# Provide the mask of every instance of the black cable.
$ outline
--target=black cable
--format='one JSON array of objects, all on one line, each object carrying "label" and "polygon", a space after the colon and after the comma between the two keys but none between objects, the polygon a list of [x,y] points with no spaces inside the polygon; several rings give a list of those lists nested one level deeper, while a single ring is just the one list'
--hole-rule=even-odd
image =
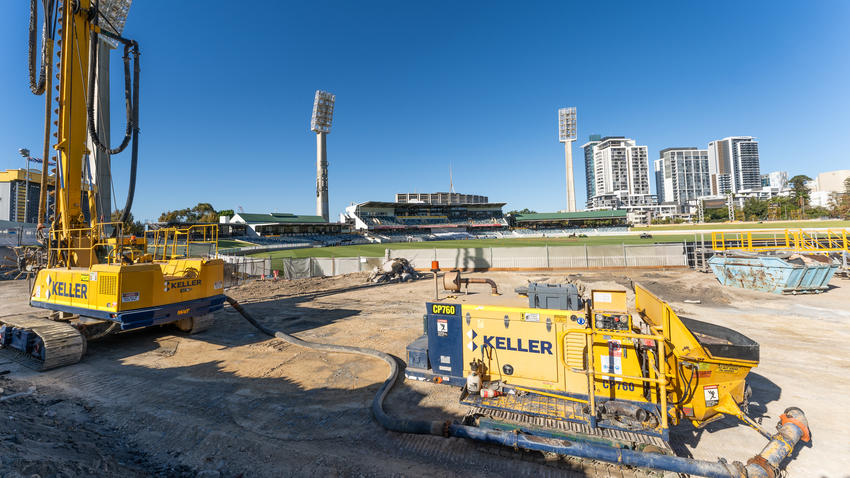
[{"label": "black cable", "polygon": [[138,48],[137,42],[133,41],[133,45],[135,53],[134,56],[133,89],[133,126],[131,156],[130,175],[126,201],[119,220],[122,223],[126,223],[129,217],[134,198],[138,160],[138,138],[139,130],[138,126],[139,104],[139,82],[140,70]]},{"label": "black cable", "polygon": [[[138,60],[139,52],[137,43],[114,35],[107,35],[111,38],[115,38],[124,44],[123,64],[124,68],[124,88],[126,124],[124,137],[118,147],[110,148],[102,143],[97,131],[94,112],[95,87],[99,58],[99,36],[96,30],[92,30],[90,38],[89,53],[89,67],[87,97],[87,118],[91,139],[97,148],[112,155],[121,153],[128,145],[133,135],[138,106],[138,95],[134,93],[138,88]],[[132,77],[135,84],[131,84],[130,65],[130,56],[131,50],[134,57],[134,73]],[[97,26],[97,15],[93,20],[93,25]]]},{"label": "black cable", "polygon": [[248,313],[235,299],[225,296],[225,300],[251,324],[266,335],[281,339],[291,344],[319,351],[363,355],[380,359],[389,365],[390,371],[387,378],[374,397],[371,408],[373,414],[376,420],[386,429],[397,432],[419,434],[428,434],[442,436],[448,436],[448,429],[451,422],[443,421],[411,420],[395,417],[386,413],[383,408],[383,401],[400,377],[400,370],[397,359],[386,353],[371,349],[348,346],[308,342],[280,331],[273,330],[261,324]]},{"label": "black cable", "polygon": [[[99,37],[96,29],[91,32],[89,51],[89,69],[87,107],[87,119],[91,138],[96,147],[112,155],[121,153],[132,140],[130,174],[127,197],[118,222],[124,223],[128,220],[134,199],[138,161],[139,106],[140,64],[138,42],[123,38],[116,34],[103,30],[104,35],[122,43],[124,47],[123,63],[124,69],[124,87],[126,126],[124,137],[117,148],[110,148],[102,143],[98,135],[94,115],[95,80],[99,58]],[[92,22],[95,26],[99,23],[100,14],[93,5]],[[132,80],[130,73],[130,54],[133,54],[133,69]]]},{"label": "black cable", "polygon": [[31,0],[30,5],[30,19],[28,33],[28,63],[29,83],[32,93],[36,95],[44,94],[46,81],[46,63],[52,60],[47,57],[47,42],[52,41],[54,30],[53,26],[55,17],[54,12],[54,0],[42,0],[45,18],[42,24],[42,36],[41,65],[38,75],[36,75],[36,45],[37,43],[36,32],[38,20],[38,9],[36,0]]}]

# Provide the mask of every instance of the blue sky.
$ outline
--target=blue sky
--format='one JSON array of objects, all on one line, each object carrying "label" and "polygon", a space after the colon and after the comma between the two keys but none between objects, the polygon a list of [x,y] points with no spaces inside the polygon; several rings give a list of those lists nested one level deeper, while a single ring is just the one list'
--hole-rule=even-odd
[{"label": "blue sky", "polygon": [[[706,146],[708,141],[730,135],[751,135],[759,138],[762,171],[787,170],[792,176],[850,167],[847,145],[850,107],[850,2],[481,2],[234,2],[135,0],[124,33],[140,43],[142,53],[140,163],[134,214],[138,219],[156,219],[162,211],[210,201],[217,209],[242,207],[249,212],[315,213],[315,135],[308,129],[314,91],[323,88],[338,95],[334,123],[328,142],[331,219],[352,202],[393,199],[393,193],[447,191],[451,163],[457,192],[489,195],[492,201],[508,201],[508,208],[554,211],[565,207],[563,146],[557,142],[557,107],[577,106],[579,139],[574,148],[578,200],[583,205],[585,194],[581,146],[589,134],[625,135],[648,147],[651,162],[665,146]],[[27,1],[8,2],[0,21],[0,169],[23,166],[17,148],[41,151],[43,99],[30,94],[26,81]],[[113,131],[123,131],[120,53],[113,53]],[[124,204],[130,151],[112,159],[117,203]]]}]

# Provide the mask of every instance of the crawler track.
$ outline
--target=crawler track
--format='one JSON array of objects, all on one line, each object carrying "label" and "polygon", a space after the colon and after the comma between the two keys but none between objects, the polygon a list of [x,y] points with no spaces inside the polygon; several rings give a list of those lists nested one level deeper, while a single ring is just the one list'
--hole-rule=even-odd
[{"label": "crawler track", "polygon": [[76,363],[81,360],[86,350],[86,340],[77,329],[67,323],[36,316],[18,315],[0,318],[0,325],[5,325],[32,330],[42,339],[44,347],[44,360],[8,347],[0,347],[0,353],[32,369],[42,371]]}]

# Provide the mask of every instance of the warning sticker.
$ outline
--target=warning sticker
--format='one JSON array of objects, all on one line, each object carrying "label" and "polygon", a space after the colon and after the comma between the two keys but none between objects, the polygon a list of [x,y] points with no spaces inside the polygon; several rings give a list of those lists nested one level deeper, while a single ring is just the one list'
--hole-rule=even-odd
[{"label": "warning sticker", "polygon": [[126,303],[127,302],[135,302],[139,300],[139,292],[129,292],[127,293],[123,293],[122,296],[122,302]]},{"label": "warning sticker", "polygon": [[708,385],[703,387],[704,391],[705,404],[709,407],[716,406],[719,402],[719,394],[717,385]]},{"label": "warning sticker", "polygon": [[40,285],[38,286],[36,286],[34,290],[33,297],[38,298],[40,298],[41,293],[41,289]]},{"label": "warning sticker", "polygon": [[437,319],[437,335],[440,336],[447,336],[448,334],[448,324],[447,319]]},{"label": "warning sticker", "polygon": [[608,340],[609,351],[609,355],[616,357],[622,357],[623,352],[622,348],[622,344],[620,340],[616,339]]},{"label": "warning sticker", "polygon": [[[621,357],[617,356],[604,355],[600,355],[600,362],[601,372],[622,375],[622,361]],[[622,381],[622,378],[618,377],[614,377],[614,381]],[[611,377],[604,377],[609,379]]]},{"label": "warning sticker", "polygon": [[540,317],[539,313],[523,313],[523,320],[529,322],[538,322],[540,321]]}]

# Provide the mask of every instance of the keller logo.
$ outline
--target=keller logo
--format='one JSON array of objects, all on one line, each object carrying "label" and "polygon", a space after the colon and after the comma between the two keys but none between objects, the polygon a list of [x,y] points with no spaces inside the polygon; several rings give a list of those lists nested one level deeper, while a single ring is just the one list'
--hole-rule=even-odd
[{"label": "keller logo", "polygon": [[473,330],[471,328],[466,334],[466,335],[470,340],[469,344],[467,342],[467,347],[469,350],[474,352],[478,347],[478,346],[474,341],[478,334]]},{"label": "keller logo", "polygon": [[48,276],[48,289],[46,294],[48,298],[54,295],[64,297],[82,299],[87,299],[87,292],[88,284],[52,281]]},{"label": "keller logo", "polygon": [[537,354],[544,354],[553,355],[552,350],[552,343],[548,341],[531,339],[527,339],[484,335],[482,347],[488,347],[500,350],[516,351]]},{"label": "keller logo", "polygon": [[166,291],[174,289],[187,289],[196,286],[201,285],[201,279],[182,279],[178,280],[166,281]]}]

